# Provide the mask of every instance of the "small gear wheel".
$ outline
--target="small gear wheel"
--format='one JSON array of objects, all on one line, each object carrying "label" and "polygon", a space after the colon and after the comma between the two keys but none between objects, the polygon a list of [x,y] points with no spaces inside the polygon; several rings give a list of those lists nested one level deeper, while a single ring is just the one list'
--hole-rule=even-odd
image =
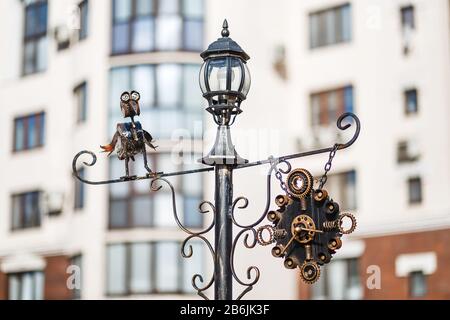
[{"label": "small gear wheel", "polygon": [[287,187],[288,185],[287,191],[290,195],[296,198],[301,199],[308,195],[311,191],[313,186],[313,177],[310,172],[305,169],[295,169],[288,175],[287,180]]},{"label": "small gear wheel", "polygon": [[301,277],[304,282],[308,284],[312,284],[316,282],[320,277],[320,268],[317,264],[316,262],[310,261],[305,261],[300,267],[300,271]]},{"label": "small gear wheel", "polygon": [[[264,225],[266,226],[262,226],[257,229],[257,240],[260,245],[265,246],[272,244],[274,241],[275,243],[275,232],[274,227],[273,227],[269,225]],[[267,231],[268,235],[268,237],[266,240],[264,237],[263,232],[266,231]]]},{"label": "small gear wheel", "polygon": [[[357,223],[356,219],[353,214],[348,213],[344,213],[340,215],[339,214],[338,223],[338,227],[339,231],[343,234],[348,234],[352,233],[355,229],[357,225]],[[351,223],[351,225],[349,228],[345,229],[343,225],[343,220],[346,218],[350,219]]]}]

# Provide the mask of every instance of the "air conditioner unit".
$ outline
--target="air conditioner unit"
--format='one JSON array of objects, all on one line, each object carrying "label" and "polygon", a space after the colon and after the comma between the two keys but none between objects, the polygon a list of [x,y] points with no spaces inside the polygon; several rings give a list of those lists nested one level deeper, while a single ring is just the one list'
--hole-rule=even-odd
[{"label": "air conditioner unit", "polygon": [[54,38],[57,44],[57,47],[58,51],[66,49],[70,47],[71,34],[69,29],[65,25],[61,25],[61,26],[56,27],[54,33]]},{"label": "air conditioner unit", "polygon": [[402,141],[398,143],[397,150],[397,159],[398,163],[412,162],[416,161],[420,158],[420,154],[419,149],[417,144],[410,141]]}]

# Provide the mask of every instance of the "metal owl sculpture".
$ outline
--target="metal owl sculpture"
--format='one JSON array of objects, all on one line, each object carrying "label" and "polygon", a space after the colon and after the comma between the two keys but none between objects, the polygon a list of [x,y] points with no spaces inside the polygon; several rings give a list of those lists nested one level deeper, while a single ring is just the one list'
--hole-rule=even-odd
[{"label": "metal owl sculpture", "polygon": [[135,161],[134,156],[142,152],[145,168],[150,176],[153,172],[148,166],[146,150],[146,145],[155,150],[158,147],[153,145],[153,139],[151,135],[143,129],[139,121],[134,121],[134,117],[140,115],[140,108],[139,106],[140,94],[135,91],[121,93],[120,101],[120,107],[124,118],[131,118],[131,122],[119,123],[117,124],[117,128],[112,140],[108,145],[100,146],[103,150],[103,152],[109,152],[108,156],[116,150],[118,158],[125,161],[126,176],[122,178],[130,179],[129,170],[129,159]]},{"label": "metal owl sculpture", "polygon": [[340,213],[339,205],[330,198],[326,190],[321,189],[313,190],[314,178],[306,169],[295,169],[287,176],[285,184],[286,188],[286,195],[278,195],[275,199],[275,203],[279,208],[274,211],[269,211],[266,218],[274,224],[260,227],[257,232],[258,242],[262,245],[277,244],[272,249],[272,255],[284,259],[284,266],[289,269],[299,267],[302,280],[306,283],[311,284],[317,281],[320,275],[320,266],[329,263],[333,254],[342,246],[341,235],[352,233],[356,227],[356,219],[351,213]]}]

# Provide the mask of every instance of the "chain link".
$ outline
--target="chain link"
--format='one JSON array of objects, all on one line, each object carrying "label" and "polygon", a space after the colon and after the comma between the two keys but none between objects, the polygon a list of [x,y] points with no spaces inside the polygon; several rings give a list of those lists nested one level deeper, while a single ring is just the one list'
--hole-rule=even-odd
[{"label": "chain link", "polygon": [[284,181],[283,181],[281,172],[277,169],[276,174],[275,172],[275,177],[279,180],[280,184],[280,186],[287,194],[287,187]]},{"label": "chain link", "polygon": [[270,156],[269,158],[271,165],[275,170],[275,177],[279,180],[281,189],[285,191],[287,194],[287,187],[284,181],[283,180],[281,171],[277,168],[277,164],[279,163],[279,159],[274,159],[273,156]]},{"label": "chain link", "polygon": [[325,164],[324,169],[324,173],[320,179],[319,182],[319,189],[323,189],[323,188],[326,183],[328,178],[327,175],[331,168],[332,164],[332,162],[335,156],[337,151],[339,148],[339,144],[335,144],[329,154],[329,158],[327,163]]}]

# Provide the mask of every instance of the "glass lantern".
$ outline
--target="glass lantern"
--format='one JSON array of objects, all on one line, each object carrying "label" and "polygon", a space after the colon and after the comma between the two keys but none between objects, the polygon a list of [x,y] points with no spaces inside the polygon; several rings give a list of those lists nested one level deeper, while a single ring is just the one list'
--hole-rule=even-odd
[{"label": "glass lantern", "polygon": [[229,34],[227,22],[225,21],[223,26],[222,37],[210,45],[207,50],[200,55],[204,60],[199,76],[199,83],[204,97],[208,100],[209,106],[208,111],[214,113],[215,110],[228,108],[234,113],[240,113],[240,103],[245,100],[250,88],[251,80],[249,71],[246,62],[250,58],[236,42],[229,38]]}]

